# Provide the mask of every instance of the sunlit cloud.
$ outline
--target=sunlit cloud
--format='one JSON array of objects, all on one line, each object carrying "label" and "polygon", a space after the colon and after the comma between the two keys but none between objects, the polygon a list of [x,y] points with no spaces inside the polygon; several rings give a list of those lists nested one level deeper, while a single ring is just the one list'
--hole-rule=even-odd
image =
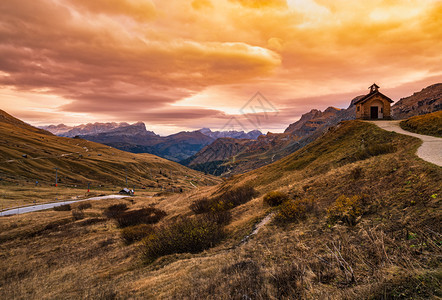
[{"label": "sunlit cloud", "polygon": [[2,108],[32,123],[56,123],[63,119],[73,123],[96,121],[143,121],[159,130],[168,131],[172,128],[194,129],[210,126],[221,128],[230,117],[236,116],[243,104],[259,90],[282,112],[276,120],[268,120],[266,129],[281,131],[304,112],[314,108],[324,109],[328,106],[345,107],[352,97],[366,92],[366,88],[373,82],[380,84],[384,92],[390,92],[397,97],[407,96],[412,86],[419,89],[442,79],[442,4],[436,0],[393,1],[389,0],[362,1],[290,0],[196,0],[192,1],[116,0],[17,0],[0,2],[0,103]]}]

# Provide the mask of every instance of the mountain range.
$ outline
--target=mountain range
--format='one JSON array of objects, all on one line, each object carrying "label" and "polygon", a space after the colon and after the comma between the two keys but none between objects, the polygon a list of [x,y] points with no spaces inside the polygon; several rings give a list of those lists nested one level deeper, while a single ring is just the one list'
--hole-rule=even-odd
[{"label": "mountain range", "polygon": [[[162,137],[147,129],[143,122],[131,124],[125,123],[91,123],[71,127],[63,124],[41,127],[57,135],[71,137],[78,137],[104,144],[126,151],[136,153],[150,153],[210,174],[228,176],[249,171],[273,162],[303,147],[318,138],[331,127],[345,120],[355,119],[355,108],[352,104],[364,96],[362,95],[351,100],[348,108],[344,109],[329,107],[323,111],[314,109],[302,115],[299,120],[291,124],[281,133],[268,133],[264,136],[259,130],[254,130],[247,133],[243,131],[213,131],[207,128],[189,132],[185,131]],[[427,87],[412,95],[401,99],[392,106],[392,114],[395,119],[401,119],[442,109],[442,84],[438,83]]]},{"label": "mountain range", "polygon": [[212,131],[208,128],[204,128],[196,131],[185,131],[163,137],[156,134],[152,131],[148,131],[143,121],[132,124],[111,122],[113,123],[91,123],[74,126],[67,126],[63,124],[43,126],[41,128],[59,136],[84,138],[84,139],[108,145],[118,149],[134,153],[150,153],[174,161],[180,161],[188,158],[218,138],[225,137],[240,139],[255,139],[262,134],[259,130],[254,130],[247,133],[243,131]]},{"label": "mountain range", "polygon": [[[289,125],[282,134],[270,133],[260,136],[256,141],[240,141],[232,139],[220,139],[204,148],[193,156],[181,162],[183,164],[197,170],[216,175],[227,176],[246,172],[274,162],[303,147],[320,137],[330,128],[345,120],[355,119],[355,108],[354,103],[365,95],[360,95],[351,100],[348,109],[329,107],[323,111],[314,109],[302,115],[299,120]],[[438,83],[427,87],[420,91],[408,97],[400,99],[392,108],[393,117],[398,120],[416,115],[442,110],[442,84]]]},{"label": "mountain range", "polygon": [[80,184],[84,185],[89,182],[94,185],[121,186],[125,185],[125,177],[129,177],[129,183],[141,187],[169,188],[174,187],[186,190],[199,184],[204,185],[217,183],[219,179],[205,175],[176,163],[148,153],[139,154],[129,153],[104,145],[82,139],[61,137],[54,135],[47,131],[32,126],[10,115],[4,111],[0,109],[0,133],[1,137],[0,144],[0,181],[12,183],[33,182],[37,180],[42,184],[52,184],[54,179],[54,168],[58,169],[58,182],[62,184],[75,185]]}]

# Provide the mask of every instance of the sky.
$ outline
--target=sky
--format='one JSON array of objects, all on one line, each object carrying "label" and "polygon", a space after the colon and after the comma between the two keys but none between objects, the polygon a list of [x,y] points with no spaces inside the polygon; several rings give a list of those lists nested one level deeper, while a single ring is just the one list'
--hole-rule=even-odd
[{"label": "sky", "polygon": [[32,125],[60,124],[73,125],[92,122],[144,122],[147,128],[163,135],[184,130],[195,130],[200,128],[273,131],[281,132],[303,114],[314,108],[323,110],[330,106],[346,108],[354,97],[368,93],[367,88],[375,81],[383,93],[396,101],[432,84],[442,81],[442,0],[332,0],[187,0],[1,0],[0,5],[0,108]]}]

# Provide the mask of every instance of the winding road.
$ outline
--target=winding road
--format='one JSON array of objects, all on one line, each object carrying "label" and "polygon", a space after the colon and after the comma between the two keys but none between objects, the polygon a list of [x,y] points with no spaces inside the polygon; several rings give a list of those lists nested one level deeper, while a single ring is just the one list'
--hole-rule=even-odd
[{"label": "winding road", "polygon": [[20,207],[3,211],[0,211],[0,216],[5,216],[32,212],[49,209],[59,206],[67,204],[71,204],[76,202],[92,200],[115,199],[119,199],[124,198],[129,196],[126,195],[109,195],[105,196],[101,196],[78,200],[73,200],[60,202],[41,204],[29,206]]},{"label": "winding road", "polygon": [[373,124],[374,124],[383,129],[389,131],[393,131],[397,133],[412,136],[421,139],[423,143],[417,150],[417,156],[426,161],[442,167],[442,138],[419,134],[410,132],[402,129],[399,124],[402,120],[396,120],[394,121],[368,121]]}]

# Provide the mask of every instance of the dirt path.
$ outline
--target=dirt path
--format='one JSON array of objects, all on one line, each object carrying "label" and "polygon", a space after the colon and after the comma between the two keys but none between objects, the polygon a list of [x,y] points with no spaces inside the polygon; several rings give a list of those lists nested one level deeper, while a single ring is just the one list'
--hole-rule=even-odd
[{"label": "dirt path", "polygon": [[394,121],[368,121],[371,123],[376,125],[384,130],[397,132],[397,133],[411,136],[419,138],[423,141],[422,145],[418,148],[417,152],[417,156],[426,161],[442,167],[442,138],[419,134],[410,132],[402,129],[399,124],[401,120],[396,120]]}]

